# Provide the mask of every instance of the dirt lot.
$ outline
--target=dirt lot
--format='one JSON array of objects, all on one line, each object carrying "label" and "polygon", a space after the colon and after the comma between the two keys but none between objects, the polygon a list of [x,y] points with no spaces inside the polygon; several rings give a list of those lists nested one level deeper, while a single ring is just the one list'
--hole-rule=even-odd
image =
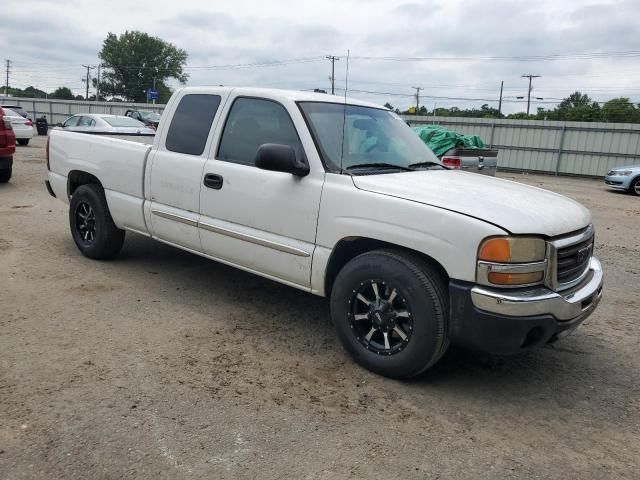
[{"label": "dirt lot", "polygon": [[324,300],[131,234],[119,259],[109,262],[90,261],[78,253],[68,231],[66,206],[48,196],[44,186],[44,141],[38,137],[27,147],[18,147],[12,183],[0,186],[0,479],[254,478],[404,478],[638,478],[640,451],[640,324],[640,199],[604,190],[601,181],[507,174],[503,176],[563,193],[590,207],[597,228],[596,251],[605,264],[606,282],[604,298],[597,312],[575,333],[557,344],[519,357],[490,357],[452,349],[433,370],[415,381],[401,382],[378,377],[356,366],[344,353],[328,322],[328,307]]}]

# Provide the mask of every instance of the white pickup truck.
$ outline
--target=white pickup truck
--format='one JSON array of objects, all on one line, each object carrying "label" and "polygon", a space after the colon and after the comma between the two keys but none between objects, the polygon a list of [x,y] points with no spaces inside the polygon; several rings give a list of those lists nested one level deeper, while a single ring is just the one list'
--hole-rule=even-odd
[{"label": "white pickup truck", "polygon": [[127,140],[56,130],[50,133],[47,151],[47,187],[51,195],[68,203],[71,234],[80,252],[93,259],[107,259],[119,253],[127,230],[330,299],[331,316],[342,344],[360,364],[380,374],[398,378],[412,377],[429,368],[443,355],[450,343],[498,354],[510,354],[550,343],[570,332],[593,312],[601,297],[603,276],[600,262],[593,256],[594,234],[589,211],[572,200],[544,190],[508,181],[446,168],[399,117],[384,108],[369,103],[321,94],[253,88],[200,87],[179,89],[167,103],[152,146]]}]

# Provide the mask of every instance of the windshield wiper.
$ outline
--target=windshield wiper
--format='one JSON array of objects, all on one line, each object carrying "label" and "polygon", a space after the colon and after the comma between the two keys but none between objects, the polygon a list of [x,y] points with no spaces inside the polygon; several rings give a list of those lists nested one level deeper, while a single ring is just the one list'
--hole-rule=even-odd
[{"label": "windshield wiper", "polygon": [[419,162],[408,165],[408,169],[414,169],[422,167],[434,166],[438,166],[443,167],[443,165],[437,162],[431,161],[427,161],[423,162]]},{"label": "windshield wiper", "polygon": [[388,163],[363,163],[361,164],[352,165],[346,168],[346,170],[356,169],[361,168],[374,168],[397,169],[405,171],[411,171],[411,168],[394,164]]}]

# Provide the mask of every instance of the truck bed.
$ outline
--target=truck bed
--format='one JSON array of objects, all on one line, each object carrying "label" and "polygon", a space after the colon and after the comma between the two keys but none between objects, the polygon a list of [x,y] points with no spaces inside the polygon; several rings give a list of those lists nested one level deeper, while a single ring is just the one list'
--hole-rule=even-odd
[{"label": "truck bed", "polygon": [[143,232],[147,231],[143,213],[143,206],[145,194],[144,182],[145,168],[152,145],[140,142],[144,137],[139,138],[128,136],[119,138],[105,135],[92,135],[55,129],[50,132],[50,141],[49,163],[51,187],[58,198],[68,202],[68,177],[75,171],[87,172],[100,180],[104,189],[106,198],[116,224],[121,228],[131,228]]}]

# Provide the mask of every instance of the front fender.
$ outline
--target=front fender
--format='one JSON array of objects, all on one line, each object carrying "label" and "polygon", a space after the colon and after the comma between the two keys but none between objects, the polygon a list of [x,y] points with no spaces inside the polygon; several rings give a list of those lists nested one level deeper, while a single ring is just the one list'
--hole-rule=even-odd
[{"label": "front fender", "polygon": [[360,190],[354,187],[350,177],[341,175],[327,175],[322,197],[318,223],[317,246],[313,261],[312,276],[312,291],[324,292],[324,280],[331,252],[341,240],[351,237],[360,237],[372,239],[420,252],[432,258],[442,266],[451,279],[475,282],[477,252],[480,241],[489,236],[506,234],[503,229],[478,219],[444,209],[381,194]]}]

